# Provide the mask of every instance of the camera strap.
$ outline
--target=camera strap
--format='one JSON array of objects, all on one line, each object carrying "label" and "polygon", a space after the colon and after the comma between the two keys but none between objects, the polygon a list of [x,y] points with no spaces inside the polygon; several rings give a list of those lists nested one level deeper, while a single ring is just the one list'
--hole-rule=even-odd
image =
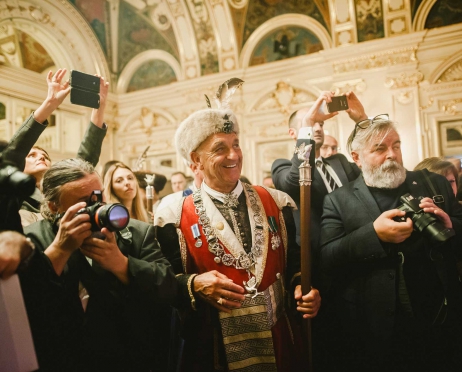
[{"label": "camera strap", "polygon": [[125,228],[119,231],[117,231],[117,234],[119,237],[125,244],[130,245],[132,244],[132,234],[128,228],[128,227]]},{"label": "camera strap", "polygon": [[440,204],[444,203],[444,196],[438,193],[437,192],[429,176],[429,172],[428,169],[423,169],[417,172],[422,175],[423,175],[423,178],[426,183],[429,187],[433,195],[432,196],[433,202],[436,204]]}]

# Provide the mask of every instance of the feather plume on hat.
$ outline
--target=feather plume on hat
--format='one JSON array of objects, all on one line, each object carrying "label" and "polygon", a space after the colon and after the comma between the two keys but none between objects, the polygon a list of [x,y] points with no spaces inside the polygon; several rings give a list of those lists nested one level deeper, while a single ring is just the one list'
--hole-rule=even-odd
[{"label": "feather plume on hat", "polygon": [[229,133],[233,132],[239,135],[239,126],[235,115],[230,108],[230,101],[235,91],[245,82],[238,78],[232,78],[221,84],[215,95],[214,100],[217,106],[217,110],[212,108],[209,98],[205,95],[208,108],[193,113],[181,123],[175,134],[175,143],[177,150],[180,154],[189,164],[191,161],[190,153],[194,151],[211,135],[217,133]]}]

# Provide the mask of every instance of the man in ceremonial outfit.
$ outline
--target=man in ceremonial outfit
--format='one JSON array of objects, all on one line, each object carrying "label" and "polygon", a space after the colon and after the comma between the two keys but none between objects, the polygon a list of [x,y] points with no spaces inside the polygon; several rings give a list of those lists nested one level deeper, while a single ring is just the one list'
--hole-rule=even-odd
[{"label": "man in ceremonial outfit", "polygon": [[[185,301],[182,315],[184,323],[183,332],[184,344],[182,368],[189,371],[241,370],[288,371],[304,369],[301,363],[301,339],[294,315],[298,312],[306,318],[315,317],[320,305],[319,292],[315,289],[302,296],[299,284],[300,252],[295,240],[295,227],[291,209],[296,205],[287,194],[276,190],[243,184],[239,180],[243,158],[239,143],[239,128],[236,116],[227,107],[233,79],[223,85],[218,94],[219,109],[207,109],[196,112],[180,124],[175,137],[177,149],[186,160],[196,164],[204,176],[201,189],[158,212],[155,219],[157,238],[164,253],[170,261],[182,284]],[[220,91],[225,98],[220,101]]]}]

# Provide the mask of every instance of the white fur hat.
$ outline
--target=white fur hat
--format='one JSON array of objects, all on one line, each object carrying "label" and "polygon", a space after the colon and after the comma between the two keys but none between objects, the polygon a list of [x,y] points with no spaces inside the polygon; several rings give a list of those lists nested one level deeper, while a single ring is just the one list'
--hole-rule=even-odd
[{"label": "white fur hat", "polygon": [[239,135],[239,127],[236,116],[234,114],[230,109],[212,109],[207,109],[201,110],[192,114],[181,123],[175,134],[175,145],[181,156],[189,163],[191,162],[190,154],[194,151],[211,135],[218,133],[231,133],[233,132]]}]

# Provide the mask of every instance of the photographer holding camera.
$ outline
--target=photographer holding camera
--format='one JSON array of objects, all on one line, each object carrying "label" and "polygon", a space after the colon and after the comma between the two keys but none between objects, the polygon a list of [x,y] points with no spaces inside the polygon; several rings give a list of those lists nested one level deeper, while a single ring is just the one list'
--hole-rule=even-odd
[{"label": "photographer holding camera", "polygon": [[42,204],[42,213],[45,219],[26,227],[25,232],[35,245],[37,251],[30,263],[29,271],[21,274],[21,282],[40,368],[49,371],[151,371],[159,367],[159,360],[166,359],[166,355],[159,355],[156,345],[169,337],[157,330],[170,319],[155,318],[159,307],[174,300],[177,292],[177,282],[168,262],[163,256],[155,238],[153,226],[136,220],[129,220],[127,210],[119,204],[103,206],[100,198],[102,186],[101,180],[91,164],[78,158],[60,161],[52,166],[45,174],[42,181],[44,200]]},{"label": "photographer holding camera", "polygon": [[384,115],[358,122],[348,140],[348,147],[353,159],[363,172],[361,177],[326,196],[321,225],[321,269],[334,279],[325,302],[336,336],[330,341],[332,370],[379,371],[460,371],[462,354],[461,335],[462,300],[456,269],[455,256],[462,256],[462,207],[457,202],[447,180],[442,176],[433,173],[409,172],[403,167],[400,138],[394,123]]}]

